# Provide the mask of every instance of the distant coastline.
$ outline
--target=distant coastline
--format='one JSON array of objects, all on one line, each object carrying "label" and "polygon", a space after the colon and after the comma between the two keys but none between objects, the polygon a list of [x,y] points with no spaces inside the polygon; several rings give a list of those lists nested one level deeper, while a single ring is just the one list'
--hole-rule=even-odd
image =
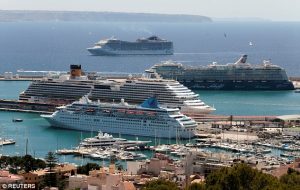
[{"label": "distant coastline", "polygon": [[134,13],[112,12],[94,12],[72,11],[54,11],[22,10],[0,10],[0,22],[25,21],[87,21],[106,22],[104,21],[113,22],[173,22],[212,22],[211,18],[205,16],[195,15],[163,14],[141,13]]}]

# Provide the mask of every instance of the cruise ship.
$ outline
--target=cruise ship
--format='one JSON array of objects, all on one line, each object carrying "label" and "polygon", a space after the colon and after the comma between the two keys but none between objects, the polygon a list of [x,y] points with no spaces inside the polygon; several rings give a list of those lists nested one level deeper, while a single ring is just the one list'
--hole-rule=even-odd
[{"label": "cruise ship", "polygon": [[166,108],[160,107],[156,98],[152,97],[146,100],[140,105],[129,105],[124,100],[117,104],[113,103],[101,103],[100,101],[94,102],[90,100],[85,96],[69,105],[58,107],[57,110],[51,115],[41,115],[41,117],[45,118],[52,126],[61,128],[85,131],[101,131],[109,133],[133,135],[134,136],[143,136],[163,138],[190,138],[194,136],[195,129],[197,126],[196,122],[192,119],[180,113],[178,108]]},{"label": "cruise ship", "polygon": [[92,55],[96,55],[100,56],[105,55],[168,55],[173,54],[173,42],[163,39],[160,38],[156,36],[150,36],[152,37],[138,39],[134,42],[124,41],[114,38],[105,39],[100,41],[96,43],[94,47],[87,48],[87,49]]},{"label": "cruise ship", "polygon": [[180,108],[182,112],[194,112],[202,114],[207,114],[212,112],[216,109],[207,105],[199,99],[199,95],[193,92],[178,82],[174,80],[153,79],[147,78],[131,78],[131,77],[116,79],[104,79],[90,80],[81,75],[81,65],[71,65],[71,75],[62,77],[58,79],[47,79],[40,81],[33,81],[25,91],[20,94],[19,100],[27,102],[44,103],[59,105],[65,105],[77,100],[83,96],[89,93],[89,98],[94,101],[109,102],[120,102],[121,99],[125,99],[128,103],[135,104],[139,104],[151,96],[155,95],[162,106],[177,108]]},{"label": "cruise ship", "polygon": [[197,67],[185,66],[181,64],[170,61],[160,64],[156,64],[146,71],[156,78],[159,77],[166,79],[174,79],[191,89],[202,89],[225,90],[293,90],[294,88],[293,83],[289,80],[285,70],[277,65],[273,65],[270,61],[264,61],[263,64],[257,65],[252,65],[246,62],[247,58],[247,55],[243,55],[237,62],[224,65],[214,63],[207,66],[199,66]]}]

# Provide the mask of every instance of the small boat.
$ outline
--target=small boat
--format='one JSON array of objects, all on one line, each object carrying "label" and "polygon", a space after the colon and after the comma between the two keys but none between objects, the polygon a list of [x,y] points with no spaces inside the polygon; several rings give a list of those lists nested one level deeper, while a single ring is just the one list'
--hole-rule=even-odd
[{"label": "small boat", "polygon": [[285,153],[281,153],[280,156],[282,157],[286,157],[291,158],[289,157],[293,157],[295,156]]},{"label": "small boat", "polygon": [[272,151],[272,149],[263,149],[261,152],[261,153],[266,154],[273,152]]},{"label": "small boat", "polygon": [[0,138],[0,144],[1,146],[5,145],[9,145],[14,144],[17,142],[12,139],[4,139]]},{"label": "small boat", "polygon": [[13,117],[12,122],[23,122],[23,119],[19,118],[14,118]]},{"label": "small boat", "polygon": [[293,92],[297,93],[300,93],[300,89],[297,89]]}]

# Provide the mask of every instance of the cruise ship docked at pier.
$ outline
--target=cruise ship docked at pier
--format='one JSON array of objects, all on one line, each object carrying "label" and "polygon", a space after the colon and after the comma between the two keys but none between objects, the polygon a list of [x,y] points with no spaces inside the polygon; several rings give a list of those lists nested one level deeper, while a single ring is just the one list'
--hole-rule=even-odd
[{"label": "cruise ship docked at pier", "polygon": [[288,78],[285,70],[277,65],[273,65],[270,61],[264,61],[262,65],[256,65],[254,66],[246,63],[247,55],[243,55],[236,63],[223,65],[215,63],[205,66],[191,67],[193,66],[185,66],[179,63],[170,62],[170,61],[160,64],[155,65],[145,72],[151,73],[155,77],[161,77],[165,79],[175,79],[189,88],[194,89],[202,89],[225,90],[293,90],[294,88],[293,83]]},{"label": "cruise ship docked at pier", "polygon": [[65,77],[62,79],[47,79],[40,81],[33,81],[25,91],[20,94],[19,100],[27,102],[49,103],[59,105],[64,105],[77,100],[84,95],[89,94],[89,98],[95,101],[99,100],[103,102],[120,102],[121,99],[125,99],[128,103],[135,104],[139,104],[149,97],[155,95],[162,106],[166,106],[175,108],[179,108],[184,112],[193,112],[203,114],[208,114],[215,110],[215,109],[207,105],[199,99],[199,95],[193,92],[178,82],[173,80],[138,78],[107,79],[88,80],[81,75],[81,67],[77,65],[73,65],[71,68],[71,74],[70,78]]},{"label": "cruise ship docked at pier", "polygon": [[197,125],[194,120],[180,113],[178,108],[163,108],[159,106],[155,96],[145,100],[140,106],[128,105],[124,100],[117,104],[94,102],[90,101],[86,95],[80,100],[66,106],[58,107],[58,110],[51,115],[40,115],[44,118],[53,126],[68,129],[86,131],[101,131],[109,133],[134,135],[135,136],[145,136],[163,138],[190,138],[194,136],[194,132]]},{"label": "cruise ship docked at pier", "polygon": [[134,42],[124,41],[113,38],[102,40],[96,43],[94,47],[88,48],[86,49],[93,55],[100,55],[98,56],[105,55],[166,55],[173,54],[173,42],[166,40],[160,38],[156,36],[152,36],[148,38],[142,38],[138,39]]}]

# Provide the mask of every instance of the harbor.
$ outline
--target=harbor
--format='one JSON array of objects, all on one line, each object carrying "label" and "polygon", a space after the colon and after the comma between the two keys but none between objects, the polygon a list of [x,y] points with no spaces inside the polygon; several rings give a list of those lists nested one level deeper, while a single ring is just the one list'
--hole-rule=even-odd
[{"label": "harbor", "polygon": [[0,189],[85,190],[168,190],[254,189],[295,190],[300,188],[300,27],[299,2],[264,2],[217,2],[196,1],[174,2],[164,7],[161,2],[135,2],[127,0],[120,2],[66,2],[53,3],[33,1],[29,3],[3,3],[0,12],[0,51],[1,66],[0,71]]}]

